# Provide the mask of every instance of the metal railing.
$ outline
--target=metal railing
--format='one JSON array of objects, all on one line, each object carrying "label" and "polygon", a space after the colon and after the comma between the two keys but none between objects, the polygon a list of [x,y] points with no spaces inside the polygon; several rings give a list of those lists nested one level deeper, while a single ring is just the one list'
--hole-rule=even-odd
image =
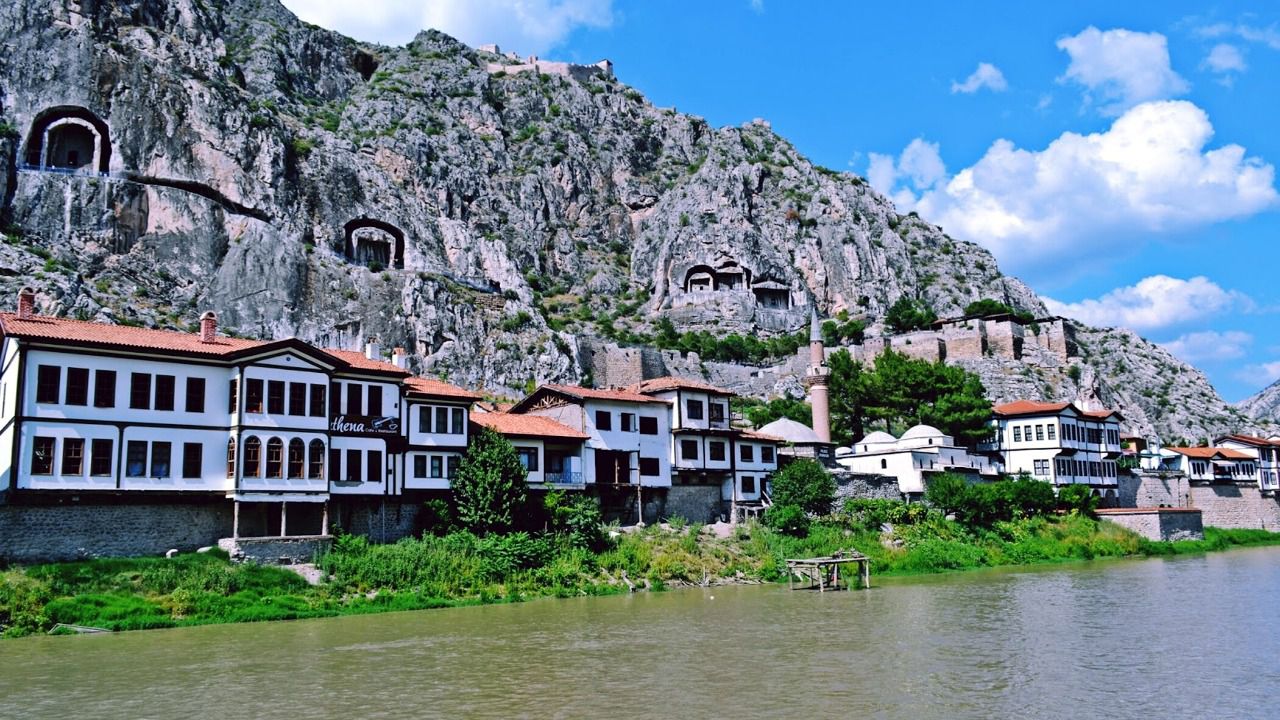
[{"label": "metal railing", "polygon": [[569,472],[551,473],[549,472],[544,474],[544,483],[548,484],[563,485],[575,485],[584,484],[583,474],[580,472]]}]

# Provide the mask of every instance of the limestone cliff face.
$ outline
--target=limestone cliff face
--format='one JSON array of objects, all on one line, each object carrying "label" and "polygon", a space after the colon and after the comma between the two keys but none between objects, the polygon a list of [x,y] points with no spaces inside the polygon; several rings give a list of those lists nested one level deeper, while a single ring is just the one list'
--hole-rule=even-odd
[{"label": "limestone cliff face", "polygon": [[[602,68],[576,68],[565,75],[517,71],[512,60],[427,31],[403,49],[366,45],[301,22],[273,0],[123,0],[14,0],[0,8],[0,146],[0,197],[8,242],[0,247],[0,289],[7,303],[21,283],[35,284],[46,312],[167,327],[189,327],[203,309],[217,310],[225,327],[254,336],[294,336],[348,348],[376,335],[384,347],[406,346],[416,369],[466,384],[515,393],[533,381],[579,381],[584,375],[581,341],[599,333],[642,335],[664,314],[682,328],[769,334],[796,330],[813,306],[824,316],[843,310],[875,319],[900,296],[920,297],[944,317],[983,297],[1042,315],[1045,307],[1024,284],[1002,275],[990,254],[913,215],[901,216],[860,178],[815,166],[762,122],[718,129],[693,116],[655,107]],[[1132,387],[1136,370],[1088,361],[1100,386]],[[695,283],[705,274],[732,290],[703,292]],[[1224,407],[1207,385],[1205,421]],[[1154,408],[1149,422],[1173,432],[1184,424],[1166,425]],[[1169,393],[1178,406],[1186,383],[1179,379]],[[1195,372],[1175,362],[1172,377],[1191,378]],[[47,166],[75,166],[92,172],[50,172]],[[1045,384],[1029,383],[1027,394],[1045,394]]]},{"label": "limestone cliff face", "polygon": [[1280,381],[1272,384],[1250,397],[1236,404],[1235,408],[1247,416],[1266,427],[1269,434],[1280,432],[1280,427],[1276,427],[1280,422]]}]

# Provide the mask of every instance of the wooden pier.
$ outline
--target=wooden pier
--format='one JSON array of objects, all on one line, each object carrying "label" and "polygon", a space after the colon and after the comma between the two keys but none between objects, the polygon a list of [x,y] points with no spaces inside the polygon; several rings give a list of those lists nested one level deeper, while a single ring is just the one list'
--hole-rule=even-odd
[{"label": "wooden pier", "polygon": [[[821,593],[828,589],[841,590],[841,567],[856,564],[855,575],[863,588],[870,588],[870,562],[868,557],[856,551],[851,550],[839,552],[829,557],[786,560],[789,589],[818,589]],[[852,590],[846,567],[843,589]],[[795,585],[797,580],[806,583],[799,586]]]}]

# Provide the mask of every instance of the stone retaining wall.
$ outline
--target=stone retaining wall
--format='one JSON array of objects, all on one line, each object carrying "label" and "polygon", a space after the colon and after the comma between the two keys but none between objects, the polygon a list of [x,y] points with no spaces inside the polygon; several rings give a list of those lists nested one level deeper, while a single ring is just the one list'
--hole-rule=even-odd
[{"label": "stone retaining wall", "polygon": [[291,564],[312,562],[319,554],[328,549],[332,542],[332,536],[299,536],[295,537],[219,539],[218,546],[229,554],[233,560],[263,564]]},{"label": "stone retaining wall", "polygon": [[206,502],[192,501],[147,502],[141,498],[128,503],[107,500],[37,504],[13,504],[0,506],[0,560],[19,563],[62,561],[98,557],[161,555],[170,549],[188,551],[215,544],[219,538],[230,536],[232,529],[232,504],[224,500]]},{"label": "stone retaining wall", "polygon": [[1255,484],[1237,484],[1216,485],[1191,485],[1190,490],[1191,505],[1203,511],[1203,525],[1224,528],[1261,529],[1280,533],[1280,503],[1275,496],[1262,494]]},{"label": "stone retaining wall", "polygon": [[1121,474],[1118,478],[1118,503],[1121,508],[1154,507],[1186,507],[1190,505],[1190,487],[1187,477],[1181,473],[1159,473],[1138,471],[1132,474]]},{"label": "stone retaining wall", "polygon": [[1203,518],[1200,510],[1192,508],[1112,508],[1098,511],[1099,518],[1127,528],[1147,539],[1155,541],[1175,541],[1203,539]]},{"label": "stone retaining wall", "polygon": [[856,473],[838,469],[831,472],[837,483],[836,502],[837,510],[845,499],[877,499],[904,500],[903,496],[899,489],[897,479],[889,476]]}]

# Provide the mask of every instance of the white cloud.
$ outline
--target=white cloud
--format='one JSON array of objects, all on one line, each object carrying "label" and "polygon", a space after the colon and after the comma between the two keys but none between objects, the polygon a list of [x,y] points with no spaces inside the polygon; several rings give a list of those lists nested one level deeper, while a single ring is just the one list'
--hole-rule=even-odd
[{"label": "white cloud", "polygon": [[1223,22],[1204,26],[1197,29],[1197,33],[1203,37],[1212,38],[1226,37],[1233,35],[1249,42],[1263,44],[1274,50],[1280,50],[1280,31],[1274,26],[1263,28],[1242,23],[1227,23]]},{"label": "white cloud", "polygon": [[1087,88],[1086,101],[1092,103],[1095,95],[1100,102],[1099,111],[1106,115],[1118,115],[1130,107],[1145,101],[1168,98],[1187,92],[1188,84],[1171,67],[1166,37],[1158,33],[1144,33],[1121,29],[1101,31],[1091,25],[1079,34],[1059,40],[1056,47],[1069,53],[1070,63],[1062,79],[1075,81]]},{"label": "white cloud", "polygon": [[957,93],[972,94],[983,88],[996,92],[1005,91],[1008,87],[1007,81],[998,67],[990,63],[980,62],[974,72],[962,83],[953,81],[951,87],[951,93]]},{"label": "white cloud", "polygon": [[1214,46],[1206,57],[1202,65],[1213,72],[1221,74],[1236,72],[1243,72],[1247,69],[1247,65],[1240,50],[1232,44],[1221,43]]},{"label": "white cloud", "polygon": [[572,31],[580,27],[607,27],[613,23],[612,0],[366,0],[356,3],[339,0],[283,0],[284,4],[304,20],[363,40],[393,45],[404,45],[422,29],[431,28],[444,32],[472,45],[495,43],[522,54],[546,52],[565,40]]},{"label": "white cloud", "polygon": [[1280,361],[1247,365],[1236,372],[1236,377],[1241,380],[1255,385],[1261,388],[1265,388],[1280,379]]},{"label": "white cloud", "polygon": [[1248,347],[1253,342],[1253,336],[1244,331],[1199,331],[1185,334],[1170,342],[1162,343],[1163,347],[1177,357],[1188,363],[1195,363],[1203,361],[1217,361],[1238,359],[1244,356]]},{"label": "white cloud", "polygon": [[1227,290],[1203,276],[1183,279],[1162,275],[1155,275],[1143,279],[1134,285],[1113,290],[1098,298],[1066,303],[1044,297],[1045,305],[1052,313],[1071,317],[1090,325],[1105,327],[1121,326],[1140,331],[1178,326],[1233,310],[1250,311],[1254,306],[1248,297],[1237,291]]},{"label": "white cloud", "polygon": [[764,0],[750,0],[750,6],[753,11],[757,13],[763,13],[765,9]]},{"label": "white cloud", "polygon": [[1002,264],[1019,272],[1037,268],[1088,267],[1082,264],[1062,265],[1063,261],[1098,262],[1099,253],[1114,253],[1115,234],[1185,230],[1198,225],[1249,216],[1277,205],[1273,167],[1234,144],[1205,149],[1214,131],[1205,112],[1188,101],[1163,101],[1142,104],[1129,110],[1105,131],[1086,135],[1066,132],[1042,150],[1019,149],[1010,140],[998,139],[975,164],[948,178],[920,169],[942,167],[925,161],[926,148],[936,158],[938,146],[916,139],[895,164],[891,157],[873,154],[868,180],[897,203],[901,211],[915,210],[957,237],[982,244],[995,253]]}]

